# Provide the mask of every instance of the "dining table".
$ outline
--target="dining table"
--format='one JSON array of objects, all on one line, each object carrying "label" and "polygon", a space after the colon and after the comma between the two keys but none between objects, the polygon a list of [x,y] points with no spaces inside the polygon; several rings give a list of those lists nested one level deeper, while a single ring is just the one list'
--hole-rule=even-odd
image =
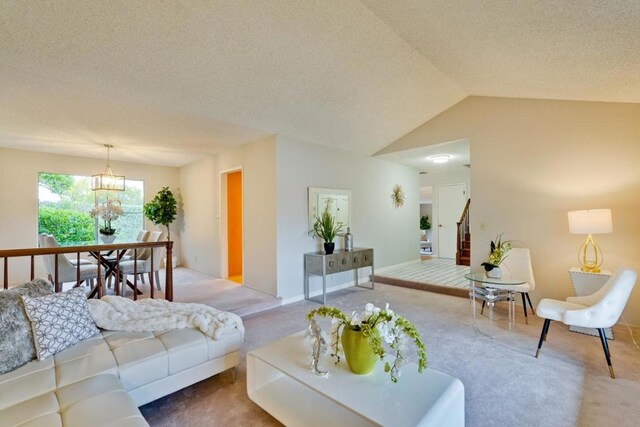
[{"label": "dining table", "polygon": [[[120,284],[125,284],[131,288],[137,295],[142,295],[142,293],[135,284],[129,281],[122,273],[119,268],[120,262],[131,258],[131,256],[127,254],[128,250],[124,249],[117,250],[113,249],[98,250],[87,251],[90,257],[94,258],[104,271],[102,276],[104,280],[102,284],[103,288],[103,295],[106,295],[106,285],[112,278],[115,279],[114,291],[116,295],[120,295]],[[112,244],[105,244],[100,241],[84,241],[80,242],[73,242],[65,244],[64,246],[108,246]],[[89,293],[88,298],[93,298],[97,295],[99,287],[95,286]],[[123,242],[117,244],[140,243],[136,241],[125,241]]]}]

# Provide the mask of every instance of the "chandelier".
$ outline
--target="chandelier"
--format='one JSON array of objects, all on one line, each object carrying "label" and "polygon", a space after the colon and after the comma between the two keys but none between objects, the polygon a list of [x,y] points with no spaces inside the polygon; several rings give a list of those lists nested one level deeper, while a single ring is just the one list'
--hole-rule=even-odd
[{"label": "chandelier", "polygon": [[107,162],[106,167],[103,173],[92,176],[92,190],[95,191],[101,190],[120,191],[125,191],[125,177],[116,175],[113,172],[110,165],[110,150],[114,146],[109,144],[104,145],[107,149]]}]

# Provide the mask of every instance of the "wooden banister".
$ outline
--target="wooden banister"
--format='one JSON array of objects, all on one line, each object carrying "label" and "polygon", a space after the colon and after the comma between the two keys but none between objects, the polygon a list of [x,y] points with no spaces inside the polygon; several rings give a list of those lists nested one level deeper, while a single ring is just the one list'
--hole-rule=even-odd
[{"label": "wooden banister", "polygon": [[459,221],[457,222],[456,257],[456,265],[461,265],[462,243],[464,239],[463,237],[468,233],[469,227],[469,219],[470,197],[466,203]]},{"label": "wooden banister", "polygon": [[[59,277],[58,257],[67,254],[76,254],[76,286],[80,286],[80,253],[92,253],[97,254],[97,276],[100,283],[102,257],[101,252],[114,252],[119,255],[124,251],[132,249],[134,253],[134,259],[137,259],[138,249],[151,248],[151,266],[154,267],[153,248],[165,247],[167,254],[165,288],[165,299],[172,301],[173,297],[172,253],[173,241],[161,241],[157,242],[121,243],[94,245],[61,247],[4,249],[0,250],[0,257],[3,261],[3,288],[8,290],[9,280],[9,258],[30,257],[30,281],[35,278],[35,256],[54,256],[53,276],[49,278],[54,284],[55,292],[60,292],[62,288]],[[137,299],[137,262],[134,262],[134,299]],[[153,278],[151,279],[151,286],[150,295],[152,299],[155,295]],[[97,293],[98,298],[103,296],[102,287],[98,282]],[[116,267],[116,275],[120,274],[119,263]],[[115,293],[120,295],[120,290],[116,284]],[[158,264],[161,260],[155,260]]]}]

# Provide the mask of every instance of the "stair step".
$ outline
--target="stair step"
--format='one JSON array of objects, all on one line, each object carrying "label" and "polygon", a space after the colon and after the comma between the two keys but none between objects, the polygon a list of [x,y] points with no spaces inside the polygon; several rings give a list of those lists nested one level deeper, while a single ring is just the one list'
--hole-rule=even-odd
[{"label": "stair step", "polygon": [[461,252],[461,257],[470,258],[471,252],[471,250],[469,249],[462,249]]}]

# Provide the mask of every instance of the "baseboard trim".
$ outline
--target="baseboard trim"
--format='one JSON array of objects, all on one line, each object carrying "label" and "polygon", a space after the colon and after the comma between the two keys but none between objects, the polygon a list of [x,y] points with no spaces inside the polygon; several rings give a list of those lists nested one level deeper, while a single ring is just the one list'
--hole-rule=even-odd
[{"label": "baseboard trim", "polygon": [[[327,294],[340,290],[355,286],[355,281],[351,281],[341,284],[332,286],[327,288]],[[300,294],[293,297],[285,298],[282,299],[281,306],[293,303],[304,300],[304,294]],[[358,284],[370,283],[370,277],[371,276],[367,275],[358,279]],[[321,290],[318,290],[310,293],[310,297],[315,297],[323,294]]]}]

